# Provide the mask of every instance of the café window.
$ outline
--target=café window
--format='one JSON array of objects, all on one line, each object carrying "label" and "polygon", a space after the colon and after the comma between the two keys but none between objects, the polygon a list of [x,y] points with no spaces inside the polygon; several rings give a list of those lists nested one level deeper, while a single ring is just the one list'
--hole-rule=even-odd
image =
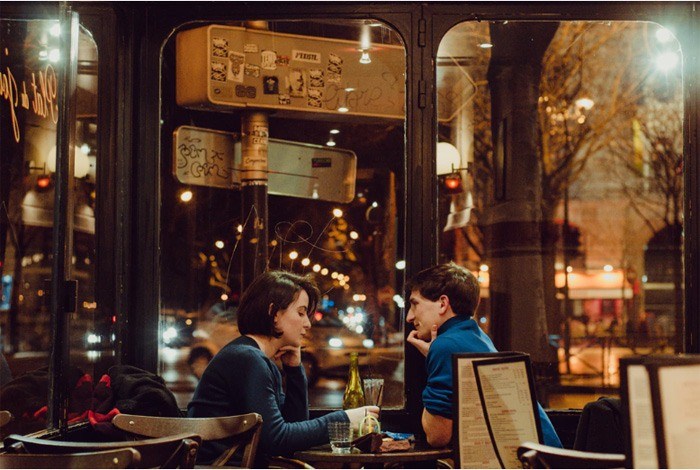
[{"label": "caf\u00e9 window", "polygon": [[501,22],[464,22],[453,27],[442,39],[437,56],[437,173],[441,262],[451,260],[475,272],[482,284],[482,300],[475,319],[492,336],[508,330],[509,340],[530,354],[550,383],[549,407],[582,407],[592,396],[575,395],[568,390],[606,387],[612,395],[619,384],[618,357],[634,353],[683,352],[683,111],[681,50],[673,32],[656,23],[622,21],[541,23]]},{"label": "caf\u00e9 window", "polygon": [[[161,67],[161,215],[159,371],[176,395],[181,406],[186,406],[209,360],[227,343],[239,336],[236,315],[248,253],[267,253],[260,261],[266,269],[280,269],[313,276],[323,294],[319,306],[310,316],[312,327],[301,356],[310,385],[311,407],[340,408],[351,352],[358,352],[362,376],[385,378],[384,407],[402,408],[404,404],[403,369],[402,275],[404,267],[405,93],[406,52],[398,35],[384,23],[369,20],[303,21],[192,23],[177,28],[163,46]],[[253,168],[268,187],[266,227],[255,220],[263,220],[257,206],[243,206],[242,175],[251,158],[243,132],[253,136],[254,145],[267,145],[267,167]],[[248,236],[257,226],[262,236]]]},{"label": "caf\u00e9 window", "polygon": [[[57,164],[57,129],[68,124],[59,120],[58,86],[60,64],[69,57],[60,47],[60,29],[58,20],[21,20],[0,18],[0,236],[0,350],[8,362],[13,379],[30,373],[36,380],[30,389],[23,389],[21,384],[1,383],[2,409],[12,411],[14,420],[2,429],[3,434],[15,432],[26,433],[47,427],[48,368],[52,343],[52,321],[50,309],[50,291],[55,247],[53,242]],[[100,149],[97,145],[97,72],[98,50],[90,32],[81,27],[79,31],[77,85],[74,105],[76,110],[75,135],[70,138],[74,148],[72,201],[73,211],[72,251],[69,255],[71,278],[77,280],[77,306],[75,312],[68,314],[69,347],[68,387],[72,389],[106,371],[96,363],[102,359],[113,360],[113,317],[104,318],[97,305],[95,279],[96,256],[95,243],[96,160]],[[85,418],[82,412],[89,408],[89,403],[80,403],[74,394],[69,400],[69,419],[78,420]]]}]

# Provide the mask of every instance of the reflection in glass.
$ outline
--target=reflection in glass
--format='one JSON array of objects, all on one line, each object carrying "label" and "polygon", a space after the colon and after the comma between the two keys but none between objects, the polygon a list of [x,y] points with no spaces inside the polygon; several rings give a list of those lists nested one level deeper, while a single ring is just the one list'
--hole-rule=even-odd
[{"label": "reflection in glass", "polygon": [[[48,380],[45,372],[36,370],[48,365],[51,333],[48,289],[51,277],[56,159],[56,137],[58,117],[56,62],[60,59],[58,22],[45,20],[25,21],[0,19],[0,42],[4,50],[0,57],[3,83],[11,83],[14,96],[3,96],[0,115],[0,275],[2,282],[0,305],[0,350],[7,359],[14,379],[30,373],[46,384],[13,395],[24,401],[10,400],[12,384],[1,389],[6,393],[2,408],[11,410],[16,418],[2,431],[24,433],[44,428],[46,415],[40,408],[46,403]],[[97,154],[97,47],[88,32],[81,30],[78,50],[79,62],[78,79],[75,166],[73,278],[78,280],[78,308],[70,318],[71,369],[67,375],[76,385],[83,374],[95,375],[93,351],[100,350],[111,355],[112,340],[107,322],[100,318],[95,300],[95,162]],[[78,403],[71,403],[72,409],[77,409]]]},{"label": "reflection in glass", "polygon": [[[241,252],[257,248],[243,237],[254,216],[241,209],[240,175],[227,160],[227,143],[216,146],[181,126],[220,132],[237,147],[230,152],[238,156],[243,102],[269,111],[267,267],[311,274],[318,283],[323,296],[317,312],[311,312],[312,327],[302,357],[309,381],[311,406],[340,407],[350,352],[359,352],[362,372],[382,375],[387,380],[384,407],[403,407],[403,327],[399,307],[393,296],[402,290],[396,275],[396,261],[403,259],[402,212],[395,201],[403,200],[405,92],[405,53],[397,34],[378,22],[325,20],[304,22],[267,22],[267,30],[243,29],[243,24],[185,25],[177,41],[194,49],[177,49],[175,35],[165,45],[163,59],[161,158],[162,170],[160,363],[162,373],[184,407],[211,356],[239,334],[235,322],[241,282]],[[197,55],[208,73],[185,74],[188,86],[179,87],[177,73]],[[274,52],[266,46],[268,40],[276,42]],[[210,43],[202,31],[211,31]]]},{"label": "reflection in glass", "polygon": [[[543,57],[532,137],[537,145],[537,167],[518,167],[523,140],[513,141],[513,128],[523,124],[506,120],[492,124],[492,98],[505,99],[497,90],[498,75],[492,59],[501,41],[510,26],[468,22],[455,26],[441,41],[437,58],[439,141],[453,144],[460,153],[461,179],[455,191],[444,176],[437,178],[440,188],[441,260],[453,260],[477,273],[482,283],[482,301],[477,316],[482,327],[493,335],[489,287],[507,273],[489,268],[501,262],[494,258],[493,231],[499,216],[509,224],[518,224],[524,213],[508,209],[518,191],[527,191],[538,210],[540,242],[526,249],[542,263],[542,279],[533,281],[544,298],[544,307],[539,314],[549,328],[547,341],[558,349],[558,385],[618,386],[617,357],[630,353],[682,351],[682,245],[683,209],[682,124],[683,108],[679,43],[657,24],[628,22],[561,22]],[[520,188],[513,178],[529,171],[529,188]],[[526,106],[527,96],[516,97],[514,106]],[[526,310],[511,313],[524,319]],[[512,263],[521,255],[511,251]],[[538,309],[534,296],[531,310]],[[492,48],[479,47],[487,42]]]}]

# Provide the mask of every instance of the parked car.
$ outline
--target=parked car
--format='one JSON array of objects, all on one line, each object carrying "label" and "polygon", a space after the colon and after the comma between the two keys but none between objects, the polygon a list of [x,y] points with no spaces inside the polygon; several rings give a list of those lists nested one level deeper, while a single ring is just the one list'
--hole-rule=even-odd
[{"label": "parked car", "polygon": [[[402,359],[403,351],[401,344],[383,347],[376,346],[372,340],[363,335],[350,330],[338,317],[328,313],[318,312],[312,317],[312,327],[302,345],[302,362],[305,368],[309,385],[314,385],[321,376],[344,376],[347,372],[350,352],[358,352],[360,366],[365,372],[387,374],[392,374]],[[199,379],[202,375],[208,363],[221,348],[240,335],[235,318],[235,311],[228,310],[216,315],[209,321],[201,321],[194,332],[188,360],[192,373]]]}]

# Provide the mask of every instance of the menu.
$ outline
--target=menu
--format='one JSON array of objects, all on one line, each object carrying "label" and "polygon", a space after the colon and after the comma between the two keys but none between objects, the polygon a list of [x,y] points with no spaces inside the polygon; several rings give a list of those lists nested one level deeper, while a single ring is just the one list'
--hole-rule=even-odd
[{"label": "menu", "polygon": [[517,448],[524,441],[539,442],[539,424],[529,359],[526,354],[514,352],[479,354],[453,354],[453,368],[454,382],[457,386],[454,400],[457,413],[453,432],[455,463],[461,468],[511,468],[520,466],[517,456]]},{"label": "menu", "polygon": [[697,468],[700,463],[700,408],[700,363],[692,363],[683,361],[673,364],[648,364],[651,381],[651,391],[655,414],[655,420],[661,432],[657,432],[657,445],[659,449],[659,468]]},{"label": "menu", "polygon": [[629,461],[627,465],[631,468],[659,468],[654,428],[653,407],[648,373],[641,357],[620,358],[621,382],[621,397],[623,412],[628,418],[624,420],[626,428],[627,440],[626,454]]}]

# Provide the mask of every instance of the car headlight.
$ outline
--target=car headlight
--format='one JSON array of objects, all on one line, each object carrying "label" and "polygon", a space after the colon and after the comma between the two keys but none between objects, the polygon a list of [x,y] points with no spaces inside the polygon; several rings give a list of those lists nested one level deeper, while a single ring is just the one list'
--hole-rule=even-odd
[{"label": "car headlight", "polygon": [[371,339],[367,338],[362,341],[362,343],[364,347],[369,349],[374,347],[374,341]]},{"label": "car headlight", "polygon": [[343,347],[343,341],[339,338],[335,337],[331,337],[328,341],[329,346],[333,348],[339,348]]}]

